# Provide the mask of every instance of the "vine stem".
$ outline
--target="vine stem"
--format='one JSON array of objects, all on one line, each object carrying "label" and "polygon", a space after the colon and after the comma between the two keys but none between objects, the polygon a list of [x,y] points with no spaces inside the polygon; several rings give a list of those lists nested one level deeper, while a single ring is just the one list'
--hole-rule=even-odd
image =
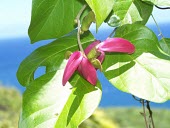
[{"label": "vine stem", "polygon": [[158,34],[162,36],[163,39],[164,37],[159,26],[154,17],[152,13],[151,15],[155,23],[158,30],[160,34]]},{"label": "vine stem", "polygon": [[[155,128],[155,126],[153,118],[152,111],[150,107],[150,103],[149,105],[150,102],[146,100],[142,99],[139,98],[139,99],[133,95],[132,95],[134,99],[138,101],[142,104],[143,112],[140,114],[144,117],[145,123],[146,128],[151,128],[152,125],[152,128]],[[146,116],[145,103],[148,110],[149,114],[148,122]]]},{"label": "vine stem", "polygon": [[159,34],[162,38],[163,42],[167,45],[166,40],[165,42],[165,38],[162,33],[160,28],[153,15],[152,13],[151,15],[154,21],[159,32]]},{"label": "vine stem", "polygon": [[141,99],[142,106],[143,110],[143,114],[142,112],[145,122],[145,124],[146,128],[148,128],[147,118],[146,117],[145,104],[144,99]]},{"label": "vine stem", "polygon": [[154,119],[153,121],[152,111],[150,107],[149,101],[146,101],[148,112],[149,110],[149,117],[151,121],[152,127],[153,128],[155,128]]},{"label": "vine stem", "polygon": [[111,33],[108,37],[111,38],[115,32],[117,28],[117,26]]},{"label": "vine stem", "polygon": [[87,5],[84,5],[81,9],[76,17],[76,19],[78,26],[77,38],[80,51],[84,53],[83,46],[82,48],[80,36],[81,28],[80,17],[83,12],[85,9]]},{"label": "vine stem", "polygon": [[164,10],[166,9],[170,9],[170,7],[160,7],[156,5],[155,6],[156,8]]}]

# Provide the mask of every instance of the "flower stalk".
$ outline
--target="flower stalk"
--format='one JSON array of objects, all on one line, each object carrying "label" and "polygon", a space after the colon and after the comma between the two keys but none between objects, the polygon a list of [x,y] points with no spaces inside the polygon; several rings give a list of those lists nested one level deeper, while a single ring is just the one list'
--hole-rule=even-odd
[{"label": "flower stalk", "polygon": [[81,44],[80,36],[81,32],[81,28],[80,17],[83,12],[85,9],[87,5],[85,4],[81,9],[76,17],[76,21],[78,26],[77,37],[79,48],[82,53],[84,53],[84,51]]}]

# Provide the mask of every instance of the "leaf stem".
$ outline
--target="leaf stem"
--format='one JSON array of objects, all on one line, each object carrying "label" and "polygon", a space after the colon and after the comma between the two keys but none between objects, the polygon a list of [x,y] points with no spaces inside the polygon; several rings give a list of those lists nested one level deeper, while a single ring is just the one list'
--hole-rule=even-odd
[{"label": "leaf stem", "polygon": [[84,53],[83,46],[82,48],[80,36],[81,31],[81,27],[80,18],[81,15],[85,9],[87,5],[84,5],[81,9],[76,17],[76,20],[78,25],[77,38],[80,51]]}]

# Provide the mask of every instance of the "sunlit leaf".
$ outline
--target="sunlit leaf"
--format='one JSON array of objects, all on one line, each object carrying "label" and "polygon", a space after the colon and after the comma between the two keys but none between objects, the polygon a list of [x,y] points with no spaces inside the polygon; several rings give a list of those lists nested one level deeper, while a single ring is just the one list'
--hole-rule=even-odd
[{"label": "sunlit leaf", "polygon": [[137,7],[136,6],[134,2],[134,0],[116,0],[115,4],[114,2],[113,10],[115,15],[119,16],[121,21],[121,25],[126,24],[131,24],[137,21],[142,21],[142,17],[141,17]]},{"label": "sunlit leaf", "polygon": [[74,22],[74,18],[75,20],[77,14],[85,2],[81,2],[77,0],[37,0],[33,0],[32,5],[32,10],[31,23],[29,29],[29,34],[32,43],[42,40],[48,39],[52,39],[60,37],[70,32],[76,27]]},{"label": "sunlit leaf", "polygon": [[103,69],[104,67],[106,77],[108,78],[113,85],[122,91],[127,92],[131,94],[150,101],[157,102],[163,102],[169,99],[170,99],[170,70],[166,70],[170,68],[170,57],[164,54],[160,49],[160,48],[157,37],[156,36],[153,32],[146,27],[142,25],[136,24],[132,24],[134,25],[126,25],[121,27],[117,29],[115,36],[124,38],[130,41],[135,45],[136,49],[135,53],[131,55],[117,53],[113,54],[109,54],[107,55],[103,64]]},{"label": "sunlit leaf", "polygon": [[161,6],[169,6],[170,8],[170,1],[168,0],[141,0],[143,1],[154,4],[154,5]]},{"label": "sunlit leaf", "polygon": [[66,64],[64,61],[57,72],[50,72],[38,78],[32,82],[30,84],[27,88],[23,95],[23,105],[19,123],[19,128],[73,128],[77,128],[79,124],[90,116],[94,111],[97,107],[100,101],[101,97],[101,89],[99,85],[95,86],[90,85],[88,82],[78,75],[74,76],[74,79],[70,82],[75,85],[74,86],[74,87],[68,83],[64,86],[62,86],[62,75],[64,71],[64,68]]},{"label": "sunlit leaf", "polygon": [[111,11],[113,7],[114,1],[116,0],[86,0],[86,1],[94,13],[96,17],[96,28],[98,29],[103,22],[107,17]]},{"label": "sunlit leaf", "polygon": [[[62,80],[63,72],[67,61],[63,61],[64,59],[64,55],[66,51],[73,51],[78,50],[76,33],[78,31],[74,31],[66,36],[58,39],[49,44],[48,44],[37,49],[29,56],[22,62],[17,73],[18,79],[22,85],[26,86],[26,90],[23,95],[23,105],[19,123],[19,128],[60,128],[58,127],[67,128],[75,128],[91,115],[97,107],[100,101],[101,97],[101,89],[99,81],[96,86],[93,86],[82,77],[78,74],[75,74],[70,81],[71,84],[67,83],[64,87],[62,84]],[[84,47],[85,47],[95,39],[88,31],[81,40]],[[37,69],[37,68],[42,66],[46,66],[46,70],[45,74],[35,79],[34,78],[34,73]]]},{"label": "sunlit leaf", "polygon": [[165,53],[168,53],[166,54],[170,55],[170,38],[162,38],[159,42],[161,46],[161,47]]}]

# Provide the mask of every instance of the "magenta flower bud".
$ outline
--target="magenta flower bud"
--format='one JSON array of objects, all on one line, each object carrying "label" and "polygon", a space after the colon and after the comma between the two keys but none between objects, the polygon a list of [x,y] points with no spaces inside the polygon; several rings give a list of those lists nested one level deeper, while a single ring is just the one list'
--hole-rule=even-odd
[{"label": "magenta flower bud", "polygon": [[99,51],[108,52],[118,52],[132,54],[135,50],[135,49],[134,45],[127,40],[126,40],[122,38],[109,38],[107,39],[96,46],[96,47]]},{"label": "magenta flower bud", "polygon": [[93,85],[96,85],[97,81],[97,77],[96,70],[90,62],[80,51],[77,51],[73,53],[70,57],[67,63],[66,67],[64,71],[64,72],[62,81],[63,87],[70,78],[77,69],[78,71],[87,81]]},{"label": "magenta flower bud", "polygon": [[80,73],[87,81],[93,85],[96,85],[97,81],[97,77],[96,70],[94,67],[87,58],[84,57],[82,60],[82,61],[78,69],[79,72],[80,70]]},{"label": "magenta flower bud", "polygon": [[70,78],[76,70],[80,64],[83,58],[83,56],[81,52],[77,51],[73,53],[70,57],[67,63],[66,68],[65,68],[62,82],[63,86],[66,84],[66,83]]}]

